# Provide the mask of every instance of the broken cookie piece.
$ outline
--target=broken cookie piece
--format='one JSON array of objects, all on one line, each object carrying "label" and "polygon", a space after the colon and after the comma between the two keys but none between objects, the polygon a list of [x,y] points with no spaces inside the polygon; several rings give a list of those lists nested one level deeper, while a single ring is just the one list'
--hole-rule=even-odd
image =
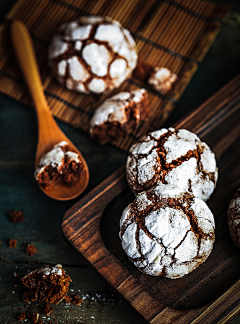
[{"label": "broken cookie piece", "polygon": [[184,190],[192,193],[197,197],[205,201],[209,199],[215,188],[218,176],[218,170],[214,154],[206,143],[202,142],[197,135],[187,130],[183,129],[176,130],[172,128],[167,129],[163,128],[152,132],[139,139],[130,149],[126,165],[126,173],[128,183],[132,191],[136,194],[149,189],[160,183],[167,184],[171,184]]},{"label": "broken cookie piece", "polygon": [[75,20],[61,25],[59,32],[53,38],[49,48],[48,58],[53,74],[60,83],[69,89],[88,94],[91,93],[99,94],[113,89],[118,87],[130,76],[137,63],[138,58],[135,41],[128,30],[122,27],[120,23],[108,17],[94,16],[82,16]]},{"label": "broken cookie piece", "polygon": [[91,120],[90,125],[90,133],[91,137],[100,143],[110,142],[129,133],[138,126],[140,122],[148,117],[149,113],[148,95],[145,89],[139,89],[128,92],[121,92],[105,100],[103,104],[97,108]]},{"label": "broken cookie piece", "polygon": [[83,165],[77,153],[69,151],[68,142],[62,141],[54,146],[53,149],[43,156],[40,161],[38,167],[35,172],[35,178],[39,184],[46,188],[53,186],[57,182],[62,182],[70,186],[74,185],[80,180],[81,174],[83,170]]},{"label": "broken cookie piece", "polygon": [[148,80],[149,85],[154,89],[163,95],[165,95],[169,94],[177,80],[178,79],[176,74],[172,73],[171,72],[169,69],[162,67],[156,67],[152,73],[151,74]]},{"label": "broken cookie piece", "polygon": [[123,249],[129,258],[139,270],[146,274],[154,276],[161,276],[173,279],[180,278],[191,272],[201,264],[206,261],[212,250],[215,239],[215,224],[213,215],[205,202],[197,198],[192,194],[170,185],[161,184],[149,190],[141,193],[140,193],[130,205],[126,207],[120,220],[120,231],[119,235],[121,240]]},{"label": "broken cookie piece", "polygon": [[171,72],[168,68],[164,67],[154,67],[152,66],[148,63],[144,61],[139,61],[138,65],[134,71],[134,77],[135,77],[141,81],[151,86],[151,88],[163,95],[168,95],[171,91],[175,83],[177,82],[178,78],[176,74]]},{"label": "broken cookie piece", "polygon": [[21,279],[24,286],[28,288],[31,301],[40,301],[38,302],[45,301],[51,304],[57,304],[67,295],[71,279],[65,272],[65,271],[59,263],[55,266],[48,265],[44,267],[31,272]]}]

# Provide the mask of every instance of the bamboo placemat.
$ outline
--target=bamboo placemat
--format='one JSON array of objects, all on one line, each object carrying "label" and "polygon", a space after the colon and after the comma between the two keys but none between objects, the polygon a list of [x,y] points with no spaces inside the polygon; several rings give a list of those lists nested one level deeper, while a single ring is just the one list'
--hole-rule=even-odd
[{"label": "bamboo placemat", "polygon": [[136,41],[140,60],[144,60],[154,66],[165,66],[178,75],[179,79],[169,96],[163,96],[153,91],[146,85],[133,78],[127,80],[117,91],[128,90],[141,86],[145,87],[149,92],[151,115],[149,119],[141,124],[139,128],[131,134],[112,143],[122,149],[127,150],[136,138],[146,133],[149,129],[161,127],[174,108],[217,35],[229,11],[229,7],[217,5],[213,2],[198,0],[116,0],[19,0],[5,18],[0,27],[0,91],[26,104],[33,105],[29,95],[13,51],[9,35],[9,24],[12,19],[19,19],[29,28],[34,44],[45,91],[51,110],[56,117],[84,131],[88,131],[90,119],[96,107],[105,99],[114,93],[105,94],[100,96],[92,95],[82,95],[63,88],[52,77],[47,64],[47,49],[53,35],[62,23],[73,20],[79,16],[92,14],[97,15],[108,16],[121,22],[124,27],[130,30]]}]

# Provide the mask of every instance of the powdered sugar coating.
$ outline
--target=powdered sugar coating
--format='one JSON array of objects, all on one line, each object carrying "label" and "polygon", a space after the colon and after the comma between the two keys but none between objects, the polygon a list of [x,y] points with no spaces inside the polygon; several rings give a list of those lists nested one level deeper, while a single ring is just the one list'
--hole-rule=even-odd
[{"label": "powdered sugar coating", "polygon": [[[48,182],[53,184],[60,176],[64,176],[67,180],[66,174],[68,174],[73,184],[79,175],[82,169],[82,163],[80,159],[78,154],[69,150],[69,145],[66,141],[62,141],[56,145],[40,159],[39,164],[35,172],[35,178],[39,184],[46,185],[44,178],[44,174],[47,173],[50,175],[47,178]],[[75,178],[73,180],[73,175],[70,176],[71,172],[75,174]],[[75,166],[73,171],[71,166],[73,163]]]},{"label": "powdered sugar coating", "polygon": [[157,91],[164,95],[168,94],[171,90],[174,84],[176,83],[177,79],[178,79],[176,74],[172,73],[171,72],[169,69],[161,67],[156,67],[153,72],[150,76],[148,80],[148,83]]},{"label": "powdered sugar coating", "polygon": [[231,237],[233,241],[236,246],[240,247],[240,190],[239,188],[231,200],[228,209],[227,216],[227,220],[230,233]]},{"label": "powdered sugar coating", "polygon": [[42,275],[42,277],[44,277],[52,275],[62,276],[63,272],[63,269],[61,264],[57,264],[57,265],[49,267],[50,266],[46,266],[36,270],[32,271],[23,277],[23,279],[33,274],[38,273]]},{"label": "powdered sugar coating", "polygon": [[90,125],[91,129],[94,125],[99,125],[104,123],[107,121],[111,122],[112,121],[117,121],[121,124],[127,121],[127,117],[125,109],[129,104],[129,99],[131,95],[131,100],[134,102],[139,102],[143,97],[147,90],[142,89],[136,90],[129,92],[121,92],[105,100],[104,103],[97,108],[91,120]]},{"label": "powdered sugar coating", "polygon": [[[148,106],[147,93],[145,89],[138,89],[128,92],[121,92],[107,99],[96,109],[94,114],[90,122],[90,135],[94,138],[98,136],[102,135],[103,140],[97,140],[104,144],[104,140],[108,140],[108,133],[113,139],[115,135],[120,135],[119,130],[123,132],[129,132],[129,130],[137,126],[141,120],[145,119],[148,115]],[[107,137],[104,139],[104,133]]]},{"label": "powdered sugar coating", "polygon": [[120,222],[120,235],[123,249],[133,263],[144,273],[155,276],[164,276],[173,279],[182,277],[192,271],[207,259],[212,250],[215,237],[214,231],[215,227],[214,217],[205,202],[182,190],[173,186],[161,184],[160,185],[139,194],[137,196],[133,203],[126,207],[122,215]]},{"label": "powdered sugar coating", "polygon": [[51,165],[52,167],[56,167],[59,171],[60,170],[64,162],[64,157],[65,153],[64,152],[64,148],[69,144],[65,141],[62,141],[54,146],[52,150],[51,150],[47,153],[40,159],[38,167],[35,171],[35,178],[37,178],[39,173],[41,173],[44,169],[46,166]]},{"label": "powdered sugar coating", "polygon": [[177,187],[181,188],[185,191],[191,192],[197,197],[205,201],[208,200],[215,188],[218,176],[218,171],[214,154],[210,149],[207,144],[201,141],[196,134],[183,129],[175,130],[174,128],[164,129],[150,133],[143,137],[130,148],[130,152],[126,163],[127,179],[130,187],[134,193],[149,189],[159,183],[172,184]]},{"label": "powdered sugar coating", "polygon": [[[64,85],[69,89],[79,91],[85,93],[100,93],[111,90],[119,86],[125,79],[129,77],[136,66],[138,57],[135,42],[129,31],[122,27],[120,23],[108,17],[92,16],[87,17],[83,16],[76,20],[62,25],[58,34],[54,36],[49,48],[48,59],[49,57],[49,64],[52,69],[54,75],[60,83]],[[65,67],[62,62],[67,62]],[[61,65],[58,65],[61,60]]]}]

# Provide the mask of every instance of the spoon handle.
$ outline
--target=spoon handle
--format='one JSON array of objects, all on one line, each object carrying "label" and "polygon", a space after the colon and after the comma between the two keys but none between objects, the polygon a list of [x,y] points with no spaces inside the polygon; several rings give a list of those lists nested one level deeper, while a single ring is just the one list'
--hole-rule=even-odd
[{"label": "spoon handle", "polygon": [[44,93],[37,61],[31,37],[25,25],[21,22],[16,20],[12,22],[11,30],[12,42],[24,76],[34,102],[37,115],[38,125],[38,142],[36,154],[36,166],[42,156],[57,143],[63,140],[66,140],[66,137],[60,129],[55,121],[47,103]]},{"label": "spoon handle", "polygon": [[13,21],[11,28],[11,34],[14,48],[16,53],[23,73],[33,99],[36,108],[41,110],[45,109],[49,110],[48,107],[43,90],[41,79],[38,67],[35,53],[30,35],[27,29],[24,24],[19,21]]}]

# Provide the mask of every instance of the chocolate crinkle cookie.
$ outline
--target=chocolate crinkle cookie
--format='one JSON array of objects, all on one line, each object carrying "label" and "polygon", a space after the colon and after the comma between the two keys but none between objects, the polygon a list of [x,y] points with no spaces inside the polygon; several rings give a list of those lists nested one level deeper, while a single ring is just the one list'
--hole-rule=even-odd
[{"label": "chocolate crinkle cookie", "polygon": [[132,191],[136,194],[149,189],[160,183],[173,185],[191,193],[195,196],[205,201],[208,200],[215,188],[218,176],[218,171],[214,154],[210,149],[207,144],[201,141],[198,136],[188,130],[182,129],[176,130],[173,128],[166,129],[164,128],[150,133],[144,136],[133,145],[130,150],[126,165],[126,171],[128,183]]},{"label": "chocolate crinkle cookie", "polygon": [[180,278],[191,272],[204,262],[205,262],[212,250],[215,239],[215,224],[213,215],[205,202],[197,198],[192,194],[181,189],[168,185],[161,184],[151,189],[138,194],[134,201],[124,209],[120,222],[120,237],[123,249],[129,258],[139,270],[146,274],[154,276],[161,276],[173,279]]},{"label": "chocolate crinkle cookie", "polygon": [[135,42],[129,31],[121,26],[119,22],[108,17],[92,16],[83,16],[78,19],[62,25],[58,33],[54,36],[50,45],[48,57],[50,66],[54,75],[58,81],[69,89],[88,94],[93,93],[99,94],[111,90],[120,86],[124,80],[131,76],[133,70],[136,66],[138,57]]},{"label": "chocolate crinkle cookie", "polygon": [[148,117],[149,113],[148,95],[145,89],[139,89],[128,92],[121,92],[105,100],[102,105],[97,108],[91,120],[90,125],[90,134],[92,138],[99,142],[103,144],[107,142],[110,142],[129,133],[138,126],[140,122]]},{"label": "chocolate crinkle cookie", "polygon": [[231,200],[229,206],[227,214],[227,220],[231,237],[233,241],[236,246],[240,247],[240,188],[239,188]]},{"label": "chocolate crinkle cookie", "polygon": [[39,184],[45,188],[49,188],[58,182],[62,182],[67,185],[71,186],[75,185],[80,178],[83,171],[83,165],[77,153],[70,151],[68,143],[63,141],[56,145],[40,159],[39,164],[35,172],[35,178]]}]

